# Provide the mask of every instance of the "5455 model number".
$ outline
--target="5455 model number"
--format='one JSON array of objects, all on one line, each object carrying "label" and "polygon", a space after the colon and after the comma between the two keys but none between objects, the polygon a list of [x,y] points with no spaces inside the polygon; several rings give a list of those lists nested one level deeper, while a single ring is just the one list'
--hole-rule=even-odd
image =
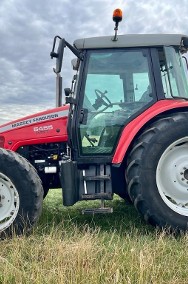
[{"label": "5455 model number", "polygon": [[37,127],[37,126],[33,128],[33,131],[36,133],[49,132],[47,131],[53,130],[53,126],[51,125],[45,125],[47,126],[43,126]]}]

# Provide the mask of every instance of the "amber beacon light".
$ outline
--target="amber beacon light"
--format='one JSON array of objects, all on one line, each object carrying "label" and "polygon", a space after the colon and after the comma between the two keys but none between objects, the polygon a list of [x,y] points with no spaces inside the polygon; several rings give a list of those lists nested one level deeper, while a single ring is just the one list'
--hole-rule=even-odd
[{"label": "amber beacon light", "polygon": [[122,10],[120,9],[115,9],[113,13],[113,21],[117,23],[120,23],[118,22],[122,21]]},{"label": "amber beacon light", "polygon": [[113,41],[117,41],[118,40],[117,36],[118,26],[120,21],[122,21],[122,10],[120,9],[115,9],[113,13],[113,21],[115,22],[115,26],[114,31],[115,29],[115,34],[113,38],[112,39]]}]

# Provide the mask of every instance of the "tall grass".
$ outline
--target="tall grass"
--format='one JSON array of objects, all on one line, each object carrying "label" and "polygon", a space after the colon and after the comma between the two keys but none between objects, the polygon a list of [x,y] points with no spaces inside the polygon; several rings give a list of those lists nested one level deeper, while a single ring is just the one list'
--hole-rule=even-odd
[{"label": "tall grass", "polygon": [[188,283],[188,236],[184,235],[176,237],[158,231],[144,222],[132,206],[124,204],[123,200],[117,199],[107,204],[113,206],[115,212],[110,215],[81,215],[81,209],[91,206],[97,206],[97,202],[81,202],[70,208],[63,208],[61,204],[61,193],[57,190],[51,192],[44,202],[43,214],[37,227],[35,227],[29,236],[15,237],[0,242],[0,283],[5,283],[9,284],[16,283],[50,283],[81,284],[120,283],[158,284],[162,283],[179,284]]}]

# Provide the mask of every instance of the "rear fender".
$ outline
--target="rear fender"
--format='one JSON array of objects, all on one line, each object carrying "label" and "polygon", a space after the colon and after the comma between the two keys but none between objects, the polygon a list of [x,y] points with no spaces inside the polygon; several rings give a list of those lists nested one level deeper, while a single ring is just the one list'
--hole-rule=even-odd
[{"label": "rear fender", "polygon": [[137,134],[153,119],[158,115],[170,111],[174,111],[174,112],[187,110],[188,112],[188,102],[183,100],[162,100],[157,102],[148,109],[141,114],[129,123],[124,129],[119,140],[116,150],[113,157],[112,164],[117,165],[121,165],[122,162],[124,158],[128,151],[129,147],[132,143]]}]

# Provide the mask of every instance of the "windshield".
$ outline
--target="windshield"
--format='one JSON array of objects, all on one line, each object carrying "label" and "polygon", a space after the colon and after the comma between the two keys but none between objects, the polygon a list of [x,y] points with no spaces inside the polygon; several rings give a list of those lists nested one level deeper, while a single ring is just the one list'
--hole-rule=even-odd
[{"label": "windshield", "polygon": [[84,92],[83,108],[85,115],[85,119],[80,124],[80,146],[81,154],[86,155],[96,155],[111,154],[117,142],[122,128],[130,118],[133,115],[152,101],[155,100],[155,96],[153,88],[153,84],[152,73],[150,69],[150,57],[147,49],[131,50],[123,50],[90,51],[88,57],[85,73]]},{"label": "windshield", "polygon": [[169,46],[171,47],[164,47],[165,56],[166,58],[166,62],[165,62],[163,53],[162,49],[159,53],[161,72],[162,82],[163,84],[164,94],[166,98],[170,98],[175,97],[184,98],[188,99],[188,87],[187,74],[185,71],[185,62],[183,62],[182,56],[179,51],[179,50],[174,48],[174,47]]}]

